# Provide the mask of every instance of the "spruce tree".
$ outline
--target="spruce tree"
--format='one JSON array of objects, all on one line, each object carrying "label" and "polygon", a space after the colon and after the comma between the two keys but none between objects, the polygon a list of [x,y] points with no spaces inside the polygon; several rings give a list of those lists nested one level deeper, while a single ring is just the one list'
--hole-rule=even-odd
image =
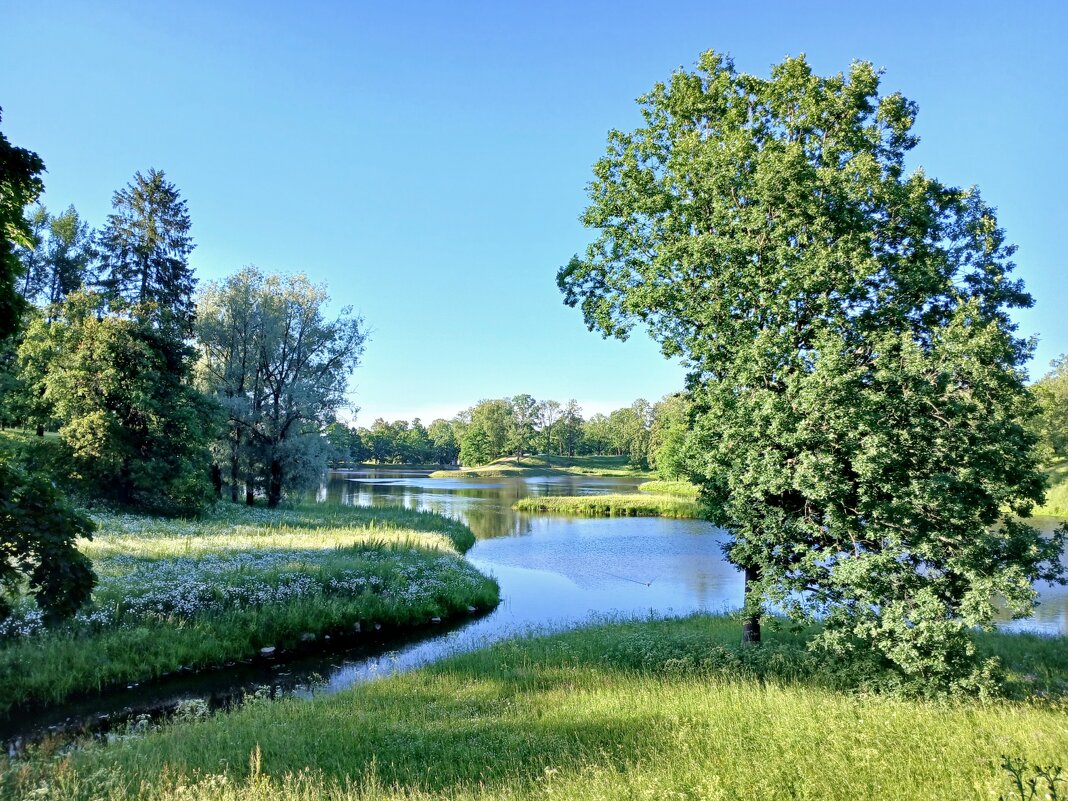
[{"label": "spruce tree", "polygon": [[173,183],[167,181],[162,170],[150,169],[146,174],[136,173],[132,182],[114,193],[112,204],[114,209],[98,239],[103,271],[103,285],[112,297],[143,310],[153,324],[166,334],[179,341],[191,336],[195,312],[193,297],[196,281],[187,260],[194,247],[190,233],[191,224],[186,204]]}]

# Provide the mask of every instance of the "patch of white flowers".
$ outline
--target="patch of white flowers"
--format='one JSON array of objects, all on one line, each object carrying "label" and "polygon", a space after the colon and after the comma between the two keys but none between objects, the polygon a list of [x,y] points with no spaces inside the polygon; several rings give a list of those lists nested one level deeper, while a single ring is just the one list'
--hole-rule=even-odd
[{"label": "patch of white flowers", "polygon": [[[73,626],[95,630],[115,625],[133,625],[146,620],[187,620],[206,613],[264,607],[317,597],[350,597],[375,594],[385,601],[407,604],[431,603],[458,592],[465,594],[477,589],[484,580],[470,565],[454,555],[393,549],[350,548],[344,549],[242,551],[204,554],[199,556],[153,559],[122,555],[100,558],[95,565],[99,578],[91,604],[74,617]],[[42,614],[33,604],[23,604],[12,617],[0,624],[0,639],[34,635],[44,630]],[[128,525],[134,526],[140,519],[131,517]]]},{"label": "patch of white flowers", "polygon": [[0,621],[0,638],[11,638],[27,636],[37,633],[44,629],[43,614],[36,606],[24,604],[17,607],[9,618]]}]

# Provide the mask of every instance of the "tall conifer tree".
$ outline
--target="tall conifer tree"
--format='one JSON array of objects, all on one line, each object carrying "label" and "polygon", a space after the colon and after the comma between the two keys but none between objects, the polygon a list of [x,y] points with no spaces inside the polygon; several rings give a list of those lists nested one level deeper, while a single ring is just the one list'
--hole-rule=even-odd
[{"label": "tall conifer tree", "polygon": [[191,336],[195,310],[193,295],[196,283],[188,258],[194,247],[190,232],[191,223],[186,204],[173,183],[167,181],[162,170],[150,169],[146,174],[136,173],[132,182],[114,193],[112,204],[114,209],[98,239],[103,268],[103,284],[112,296],[142,309],[156,326],[177,340]]}]

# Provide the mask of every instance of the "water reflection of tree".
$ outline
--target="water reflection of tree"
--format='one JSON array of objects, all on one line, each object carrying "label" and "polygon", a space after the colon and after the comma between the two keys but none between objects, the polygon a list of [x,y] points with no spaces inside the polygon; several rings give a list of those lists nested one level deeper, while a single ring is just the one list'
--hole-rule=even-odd
[{"label": "water reflection of tree", "polygon": [[355,476],[335,473],[330,475],[317,495],[321,502],[370,507],[391,506],[438,513],[464,522],[479,539],[526,535],[530,533],[529,517],[512,511],[511,507],[515,500],[530,493],[523,481],[498,481],[481,486],[456,487],[445,481],[431,489],[395,482],[361,481],[360,478],[404,478],[412,475],[375,474]]},{"label": "water reflection of tree", "polygon": [[461,517],[478,539],[490,539],[502,537],[528,535],[532,532],[528,516],[514,512],[508,506],[504,508],[489,504],[472,504],[464,509]]}]

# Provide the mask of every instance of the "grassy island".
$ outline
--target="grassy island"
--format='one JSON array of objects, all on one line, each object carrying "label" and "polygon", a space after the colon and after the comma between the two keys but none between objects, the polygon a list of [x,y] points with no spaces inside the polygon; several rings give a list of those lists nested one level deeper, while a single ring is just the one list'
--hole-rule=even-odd
[{"label": "grassy island", "polygon": [[239,801],[317,799],[610,799],[623,798],[879,800],[1014,798],[1002,760],[1007,756],[1030,777],[1036,765],[1068,765],[1065,706],[1068,641],[1025,636],[981,635],[980,647],[1004,657],[1011,700],[914,701],[868,692],[858,674],[825,664],[807,647],[805,633],[770,632],[760,648],[740,648],[734,619],[700,616],[684,619],[611,624],[540,638],[516,640],[314,700],[252,703],[234,713],[172,724],[162,730],[58,757],[44,748],[24,759],[0,765],[0,796],[18,798],[43,791],[52,799],[191,799]]},{"label": "grassy island", "polygon": [[603,517],[628,516],[683,518],[702,518],[701,505],[694,499],[669,495],[633,494],[605,494],[601,495],[530,497],[520,499],[513,506],[514,510],[528,512],[539,512],[566,515]]},{"label": "grassy island", "polygon": [[655,480],[641,483],[638,488],[639,492],[662,495],[669,495],[696,499],[699,494],[699,488],[687,481],[677,480]]},{"label": "grassy island", "polygon": [[181,669],[209,667],[258,654],[261,648],[287,649],[298,642],[334,632],[352,633],[357,625],[411,626],[497,604],[497,584],[471,567],[460,555],[475,542],[469,528],[439,515],[399,509],[370,509],[317,505],[274,511],[222,505],[199,520],[166,519],[124,514],[97,514],[98,533],[79,547],[91,558],[99,580],[89,604],[61,628],[45,629],[35,607],[24,606],[0,628],[0,715],[20,705],[59,702],[66,697],[124,683],[153,679]]}]

